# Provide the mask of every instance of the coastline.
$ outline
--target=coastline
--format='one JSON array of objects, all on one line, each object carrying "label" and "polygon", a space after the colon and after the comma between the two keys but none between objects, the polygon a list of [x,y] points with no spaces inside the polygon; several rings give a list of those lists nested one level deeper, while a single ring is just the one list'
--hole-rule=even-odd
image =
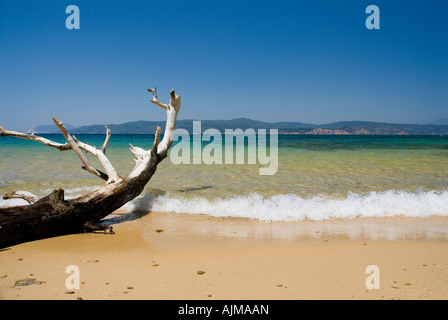
[{"label": "coastline", "polygon": [[[109,217],[108,223],[113,223],[115,234],[75,234],[29,242],[5,248],[0,250],[0,299],[66,299],[70,300],[121,299],[176,299],[195,300],[232,299],[240,300],[339,299],[448,299],[448,258],[447,217],[413,218],[365,218],[345,220],[285,222],[268,222],[238,218],[217,218],[200,214],[118,212]],[[69,265],[78,266],[80,273],[80,289],[67,290],[66,281],[70,274],[65,272]],[[367,289],[366,280],[369,275],[365,270],[370,264],[379,268],[379,289]],[[35,279],[36,283],[24,287],[16,282],[28,278]]]}]

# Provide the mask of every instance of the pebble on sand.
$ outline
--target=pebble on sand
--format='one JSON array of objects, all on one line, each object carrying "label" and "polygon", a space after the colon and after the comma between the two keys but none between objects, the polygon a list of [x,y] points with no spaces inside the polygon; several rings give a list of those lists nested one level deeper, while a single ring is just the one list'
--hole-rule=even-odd
[{"label": "pebble on sand", "polygon": [[39,285],[46,282],[42,281],[39,281],[34,278],[26,278],[24,279],[23,279],[15,281],[14,286],[14,287],[21,286],[28,286],[33,284],[37,284]]}]

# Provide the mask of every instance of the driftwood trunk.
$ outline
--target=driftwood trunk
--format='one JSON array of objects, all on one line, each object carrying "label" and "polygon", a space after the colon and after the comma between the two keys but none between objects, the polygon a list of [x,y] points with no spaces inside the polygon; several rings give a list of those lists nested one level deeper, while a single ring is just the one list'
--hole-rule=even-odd
[{"label": "driftwood trunk", "polygon": [[[171,98],[168,105],[158,102],[156,89],[148,89],[153,95],[151,102],[168,111],[165,131],[162,141],[160,141],[161,128],[157,128],[153,146],[150,151],[131,145],[131,150],[135,157],[136,164],[132,171],[124,178],[119,176],[105,155],[106,148],[110,138],[110,130],[107,129],[106,139],[101,150],[81,142],[69,134],[61,121],[52,118],[67,140],[66,144],[59,144],[41,137],[6,130],[0,126],[0,136],[11,136],[40,142],[60,150],[73,150],[84,164],[82,168],[102,179],[106,180],[105,184],[95,190],[72,199],[64,200],[64,190],[56,189],[49,195],[40,199],[27,192],[20,191],[7,193],[4,198],[23,198],[28,201],[30,205],[0,208],[0,247],[35,239],[81,231],[87,228],[141,194],[144,188],[155,172],[159,163],[165,158],[173,140],[177,117],[180,107],[180,96],[175,93],[173,89],[170,93]],[[106,172],[93,168],[82,153],[81,149],[96,156]]]}]

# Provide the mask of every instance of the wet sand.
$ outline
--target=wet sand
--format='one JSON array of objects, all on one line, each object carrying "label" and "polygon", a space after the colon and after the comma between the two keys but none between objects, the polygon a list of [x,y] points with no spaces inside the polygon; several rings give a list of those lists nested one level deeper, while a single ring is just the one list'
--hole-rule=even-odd
[{"label": "wet sand", "polygon": [[[284,222],[269,223],[247,219],[221,218],[199,215],[151,212],[137,213],[119,213],[109,217],[106,223],[113,223],[115,234],[75,234],[29,242],[5,248],[0,250],[0,299],[202,299],[383,299],[448,299],[448,218],[441,217],[421,218],[369,218],[349,220]],[[66,280],[74,274],[65,272],[69,265],[78,266],[80,289],[67,288]],[[378,266],[379,289],[366,288],[366,279],[372,275],[365,270],[370,265]]]}]

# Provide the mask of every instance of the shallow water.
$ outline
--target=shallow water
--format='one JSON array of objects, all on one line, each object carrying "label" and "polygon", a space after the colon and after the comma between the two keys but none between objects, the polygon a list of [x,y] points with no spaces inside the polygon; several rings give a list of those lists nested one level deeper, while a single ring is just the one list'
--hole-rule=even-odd
[{"label": "shallow water", "polygon": [[[174,164],[170,156],[163,161],[140,197],[127,205],[127,209],[149,210],[210,214],[216,216],[240,216],[259,219],[288,221],[308,219],[317,220],[340,218],[371,217],[448,215],[448,137],[432,136],[326,136],[280,135],[278,139],[278,169],[275,175],[259,175],[259,169],[268,165],[248,164],[247,149],[243,164],[236,164],[235,157],[232,164]],[[66,196],[72,197],[101,186],[102,181],[81,169],[81,163],[72,151],[61,152],[38,143],[9,137],[0,137],[0,194],[15,190],[26,190],[41,196],[48,194],[53,188],[60,187],[66,189]],[[153,140],[153,135],[113,135],[106,153],[120,175],[124,176],[134,167],[133,156],[129,150],[129,143],[149,150]],[[102,146],[104,135],[78,135],[79,140],[98,146]],[[63,135],[44,135],[49,138],[63,143]],[[0,200],[0,205],[18,203],[22,200]],[[102,168],[96,159],[87,155],[95,167]],[[202,151],[209,143],[202,141]],[[193,157],[193,145],[191,145],[191,160]],[[226,149],[223,140],[222,150]]]}]

